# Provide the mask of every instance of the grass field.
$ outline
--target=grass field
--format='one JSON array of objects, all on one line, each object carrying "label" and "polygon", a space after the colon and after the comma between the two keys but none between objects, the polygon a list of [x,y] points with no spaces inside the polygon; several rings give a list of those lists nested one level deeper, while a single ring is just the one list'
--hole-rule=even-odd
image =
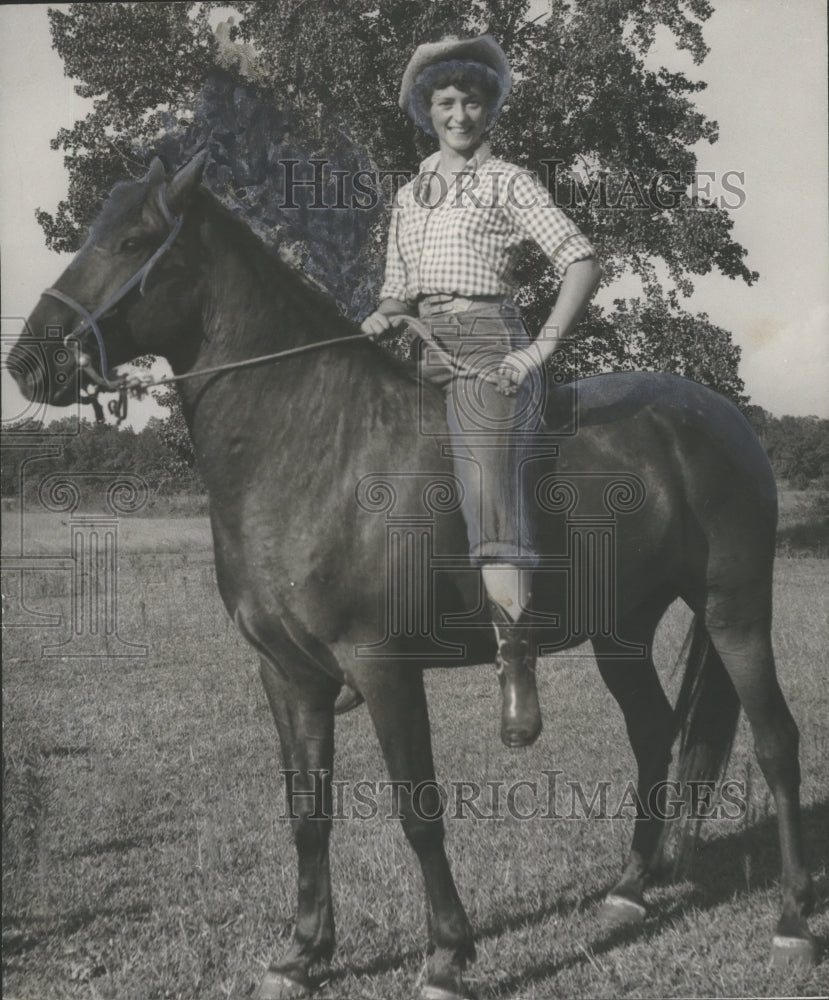
[{"label": "grass field", "polygon": [[[252,655],[227,620],[216,593],[206,519],[123,520],[120,526],[119,629],[122,639],[148,645],[147,657],[130,659],[41,657],[41,645],[61,641],[64,628],[9,627],[4,634],[4,770],[3,937],[4,997],[24,1000],[79,998],[130,1000],[213,1000],[249,997],[271,957],[283,950],[291,932],[295,887],[295,857],[283,811],[277,742]],[[717,996],[746,997],[818,995],[829,989],[829,962],[797,975],[774,972],[767,962],[778,905],[778,856],[773,808],[750,750],[750,738],[743,721],[728,773],[749,786],[746,817],[705,826],[693,880],[650,890],[650,914],[639,936],[623,943],[605,936],[596,919],[598,900],[618,875],[632,833],[630,820],[449,820],[448,848],[456,879],[478,937],[478,959],[468,978],[482,998]],[[622,721],[585,648],[546,661],[539,673],[546,728],[535,748],[506,752],[497,739],[498,691],[491,669],[435,672],[428,677],[437,769],[442,780],[541,780],[544,768],[587,783],[611,778],[618,793],[634,772]],[[422,965],[426,928],[419,873],[396,821],[379,819],[335,823],[331,854],[339,946],[321,995],[392,1000],[410,995]],[[807,843],[820,901],[811,925],[825,946],[829,937],[829,690],[826,671],[828,561],[781,558],[777,564],[775,642],[781,681],[800,729]],[[381,778],[385,770],[364,708],[337,720],[337,779]],[[69,615],[69,577],[64,570],[25,573],[23,601],[30,610]],[[23,551],[66,554],[68,527],[58,516],[26,514]],[[666,684],[689,619],[675,607],[660,630],[657,653]],[[19,522],[6,518],[4,552],[19,551]],[[11,573],[7,623],[21,620],[16,581]]]}]

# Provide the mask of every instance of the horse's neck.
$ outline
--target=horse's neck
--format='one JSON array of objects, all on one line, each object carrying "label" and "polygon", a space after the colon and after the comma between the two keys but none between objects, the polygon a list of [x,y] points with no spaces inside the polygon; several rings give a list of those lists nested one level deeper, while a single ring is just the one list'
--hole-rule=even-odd
[{"label": "horse's neck", "polygon": [[[376,383],[382,383],[381,363],[370,364],[363,352],[323,349],[279,362],[267,362],[213,378],[198,378],[181,383],[183,407],[201,469],[211,493],[227,497],[258,463],[277,463],[284,469],[307,461],[309,451],[320,450],[321,461],[325,447],[344,434],[344,423],[370,419],[369,411],[378,404]],[[215,224],[207,212],[202,235],[203,260],[202,329],[197,356],[188,366],[191,371],[242,361],[316,341],[352,334],[354,329],[337,317],[336,310],[270,257],[232,223],[227,231],[223,217]]]},{"label": "horse's neck", "polygon": [[199,360],[202,365],[218,365],[297,346],[322,337],[311,310],[300,293],[300,280],[276,260],[239,224],[218,216],[216,208],[206,213],[202,234],[205,279],[202,310],[203,336]]},{"label": "horse's neck", "polygon": [[[273,257],[239,221],[231,217],[209,196],[203,194],[194,223],[198,250],[190,279],[197,288],[201,329],[188,331],[186,345],[179,343],[180,354],[170,358],[177,374],[235,363],[338,335],[332,325],[348,326],[336,313],[333,303],[329,307],[286,266]],[[183,387],[186,396],[195,397],[200,389],[198,379],[192,387],[186,382]]]}]

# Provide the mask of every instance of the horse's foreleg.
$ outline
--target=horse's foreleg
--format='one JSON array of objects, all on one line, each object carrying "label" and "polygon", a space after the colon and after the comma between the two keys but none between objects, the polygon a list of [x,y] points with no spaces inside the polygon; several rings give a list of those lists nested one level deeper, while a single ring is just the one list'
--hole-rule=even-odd
[{"label": "horse's foreleg", "polygon": [[776,965],[792,961],[808,964],[815,962],[816,946],[805,919],[813,906],[813,886],[804,860],[799,793],[800,773],[798,756],[799,734],[777,680],[768,629],[759,623],[743,626],[713,624],[709,620],[707,628],[713,643],[733,683],[752,730],[757,760],[775,800],[782,864],[782,913],[777,925],[773,952]]},{"label": "horse's foreleg", "polygon": [[638,634],[635,641],[645,641],[647,656],[638,659],[612,657],[613,648],[605,642],[596,639],[593,643],[601,676],[622,710],[638,770],[637,795],[648,816],[635,820],[632,846],[622,877],[608,895],[601,911],[602,920],[611,926],[634,925],[645,917],[644,890],[654,859],[664,821],[665,782],[671,757],[672,727],[672,709],[662,687],[650,655],[653,629],[649,629],[644,640]]},{"label": "horse's foreleg", "polygon": [[422,1000],[449,1000],[465,996],[462,974],[467,962],[474,959],[472,930],[456,889],[445,852],[441,797],[435,781],[427,707],[421,671],[413,666],[389,668],[358,665],[353,670],[359,677],[359,688],[365,698],[382,748],[393,785],[393,798],[396,813],[400,815],[404,832],[420,862],[426,891],[431,953],[421,995]]},{"label": "horse's foreleg", "polygon": [[290,680],[266,658],[260,660],[260,671],[272,713],[278,729],[286,778],[286,803],[298,858],[298,898],[295,930],[292,943],[284,958],[271,966],[260,987],[256,1000],[274,1000],[307,995],[309,988],[309,970],[314,963],[329,960],[333,952],[335,938],[331,893],[328,846],[332,813],[331,790],[334,727],[333,706],[338,686],[322,675]]}]

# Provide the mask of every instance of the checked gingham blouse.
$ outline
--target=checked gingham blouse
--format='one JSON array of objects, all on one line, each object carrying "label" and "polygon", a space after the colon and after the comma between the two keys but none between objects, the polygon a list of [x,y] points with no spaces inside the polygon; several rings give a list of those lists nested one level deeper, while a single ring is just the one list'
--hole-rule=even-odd
[{"label": "checked gingham blouse", "polygon": [[384,285],[380,292],[380,299],[392,298],[413,304],[421,295],[452,294],[464,297],[511,295],[514,291],[512,273],[522,241],[535,241],[561,276],[572,262],[596,256],[591,243],[553,201],[550,194],[529,171],[490,155],[485,143],[450,185],[436,173],[439,152],[422,162],[419,175],[399,190],[391,215]]}]

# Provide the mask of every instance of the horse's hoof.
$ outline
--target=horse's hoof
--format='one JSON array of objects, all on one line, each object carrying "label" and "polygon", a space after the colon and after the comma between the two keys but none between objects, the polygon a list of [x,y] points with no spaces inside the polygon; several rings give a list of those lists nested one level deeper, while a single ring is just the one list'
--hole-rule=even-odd
[{"label": "horse's hoof", "polygon": [[643,923],[646,916],[646,908],[641,904],[622,896],[610,893],[604,900],[599,912],[599,919],[603,925],[609,928],[634,927]]},{"label": "horse's hoof", "polygon": [[809,968],[815,965],[817,961],[817,951],[816,942],[811,937],[790,937],[776,934],[773,939],[772,952],[772,966],[776,969],[781,969],[795,967]]},{"label": "horse's hoof", "polygon": [[278,970],[269,969],[260,985],[259,989],[255,996],[255,1000],[296,1000],[296,998],[306,997],[310,995],[310,989],[307,981],[295,979]]}]

